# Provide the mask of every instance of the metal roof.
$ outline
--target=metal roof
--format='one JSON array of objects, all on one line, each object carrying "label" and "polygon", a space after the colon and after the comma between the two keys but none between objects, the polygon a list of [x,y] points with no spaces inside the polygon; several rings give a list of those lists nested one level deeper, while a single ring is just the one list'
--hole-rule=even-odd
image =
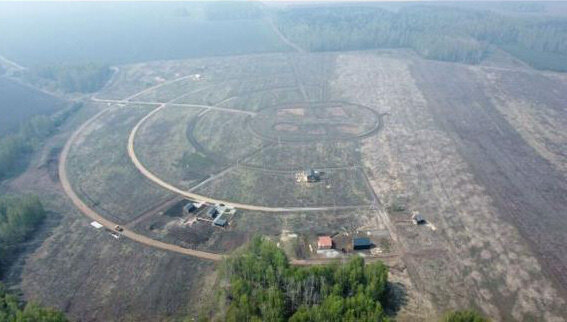
[{"label": "metal roof", "polygon": [[353,241],[353,245],[356,246],[367,246],[372,245],[372,242],[367,238],[354,238]]}]

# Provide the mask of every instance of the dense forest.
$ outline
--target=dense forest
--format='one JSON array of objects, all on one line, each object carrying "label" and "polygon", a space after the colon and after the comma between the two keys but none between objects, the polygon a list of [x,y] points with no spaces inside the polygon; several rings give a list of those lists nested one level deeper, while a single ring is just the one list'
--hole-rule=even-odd
[{"label": "dense forest", "polygon": [[503,49],[537,68],[567,71],[567,19],[546,17],[530,18],[507,16],[490,11],[434,6],[415,5],[403,7],[396,12],[374,7],[317,7],[295,8],[281,11],[277,16],[278,28],[289,38],[300,46],[313,51],[358,50],[380,48],[411,48],[424,57],[430,59],[477,64],[485,58],[496,48]]},{"label": "dense forest", "polygon": [[29,303],[25,304],[16,297],[8,292],[3,284],[0,283],[0,321],[5,322],[63,322],[68,320],[66,318],[62,313],[50,308],[45,308],[33,303]]},{"label": "dense forest", "polygon": [[23,168],[26,163],[27,155],[37,149],[45,139],[56,131],[58,127],[74,113],[82,107],[82,103],[73,103],[70,107],[60,111],[51,116],[39,115],[34,116],[29,120],[21,125],[17,133],[4,136],[0,138],[0,180],[8,178],[16,174]]},{"label": "dense forest", "polygon": [[230,286],[226,290],[224,297],[228,302],[225,319],[229,321],[381,321],[387,320],[381,303],[384,303],[388,274],[388,269],[381,263],[374,263],[367,265],[361,257],[356,257],[345,264],[334,263],[329,265],[306,267],[297,267],[291,266],[285,254],[274,243],[260,237],[255,237],[246,248],[230,258],[223,263],[223,275]]},{"label": "dense forest", "polygon": [[11,256],[16,251],[19,246],[37,227],[45,217],[45,212],[39,199],[34,196],[13,197],[7,196],[0,196],[0,278],[5,269],[10,263]]},{"label": "dense forest", "polygon": [[66,93],[92,93],[101,89],[112,75],[112,71],[107,65],[93,64],[86,64],[82,65],[52,65],[32,68],[21,76],[29,82],[36,85],[46,87],[50,87],[50,83],[57,89],[61,90]]}]

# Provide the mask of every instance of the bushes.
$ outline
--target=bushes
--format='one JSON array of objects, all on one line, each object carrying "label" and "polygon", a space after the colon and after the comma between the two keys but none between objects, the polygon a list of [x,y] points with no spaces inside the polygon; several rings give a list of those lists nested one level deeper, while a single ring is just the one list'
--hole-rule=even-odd
[{"label": "bushes", "polygon": [[24,165],[27,154],[35,150],[45,139],[56,131],[58,127],[74,113],[82,107],[82,103],[75,103],[70,107],[55,114],[50,117],[42,115],[36,115],[20,126],[18,133],[5,136],[0,139],[0,180],[8,178],[16,174]]},{"label": "bushes", "polygon": [[33,303],[23,304],[13,295],[9,294],[3,284],[0,283],[0,321],[11,322],[63,322],[67,320],[61,312],[49,308],[45,308]]},{"label": "bushes", "polygon": [[9,263],[10,257],[18,247],[42,221],[45,217],[45,211],[41,203],[37,197],[33,196],[16,197],[0,196],[0,276],[5,268]]},{"label": "bushes", "polygon": [[54,83],[58,88],[67,93],[92,93],[97,91],[104,86],[112,74],[112,70],[107,65],[91,64],[83,65],[60,65],[34,68],[24,74],[24,78],[31,83],[41,85],[46,81]]},{"label": "bushes", "polygon": [[225,320],[232,321],[255,320],[280,321],[371,321],[381,321],[386,320],[381,304],[384,300],[388,271],[382,263],[365,264],[364,259],[357,257],[345,264],[334,263],[329,265],[306,267],[291,267],[285,254],[275,244],[260,237],[254,237],[247,248],[223,263],[223,270],[226,278],[230,285],[226,294],[229,304]]},{"label": "bushes", "polygon": [[444,322],[487,322],[491,321],[480,314],[474,311],[471,311],[467,310],[465,311],[453,311],[446,314],[445,317],[441,320]]}]

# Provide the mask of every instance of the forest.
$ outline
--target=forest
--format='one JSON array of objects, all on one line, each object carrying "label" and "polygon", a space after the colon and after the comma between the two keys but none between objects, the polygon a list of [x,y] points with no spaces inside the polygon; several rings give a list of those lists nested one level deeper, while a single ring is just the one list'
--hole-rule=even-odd
[{"label": "forest", "polygon": [[424,58],[436,60],[478,64],[497,48],[502,49],[537,68],[561,71],[567,71],[567,19],[542,17],[528,18],[504,15],[489,11],[435,6],[416,5],[403,7],[396,12],[374,7],[330,7],[320,8],[314,7],[296,8],[280,11],[277,21],[278,27],[287,37],[300,46],[312,51],[360,50],[382,48],[411,48]]},{"label": "forest", "polygon": [[68,321],[63,313],[50,308],[46,308],[33,303],[28,303],[26,304],[21,301],[14,295],[9,293],[4,285],[0,282],[0,321],[5,322],[61,322]]},{"label": "forest", "polygon": [[50,87],[48,83],[52,83],[55,88],[66,93],[92,93],[97,91],[103,87],[112,75],[112,70],[106,65],[90,63],[92,64],[72,65],[53,65],[36,67],[32,68],[23,75],[24,79],[33,84],[40,86]]},{"label": "forest", "polygon": [[33,196],[11,197],[13,196],[0,196],[0,278],[2,273],[10,263],[11,256],[15,253],[22,242],[26,240],[43,220],[46,214],[44,209],[40,201],[37,197]]},{"label": "forest", "polygon": [[0,181],[13,176],[18,173],[25,167],[27,158],[29,154],[41,146],[42,142],[56,131],[60,125],[79,109],[82,107],[82,103],[74,103],[69,107],[58,112],[50,116],[40,115],[34,116],[20,126],[17,133],[7,135],[0,138]]},{"label": "forest", "polygon": [[229,284],[225,297],[229,303],[225,319],[231,321],[387,321],[382,305],[385,296],[388,279],[388,268],[379,262],[366,265],[363,258],[355,257],[345,264],[335,263],[327,265],[304,267],[291,266],[284,252],[272,242],[260,237],[254,237],[247,247],[225,261],[222,267],[222,274]]}]

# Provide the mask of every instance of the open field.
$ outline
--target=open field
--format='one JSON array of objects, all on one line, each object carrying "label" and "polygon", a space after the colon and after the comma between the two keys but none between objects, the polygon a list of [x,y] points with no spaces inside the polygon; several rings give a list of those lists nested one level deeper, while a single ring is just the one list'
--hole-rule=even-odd
[{"label": "open field", "polygon": [[[543,162],[537,167],[541,177],[528,179],[532,174],[513,170],[517,166],[523,165],[521,171],[533,171],[532,161],[521,162],[528,155],[523,141],[499,115],[491,111],[481,79],[472,76],[469,67],[453,64],[385,59],[372,55],[353,55],[341,55],[338,61],[340,78],[334,83],[343,89],[350,101],[380,106],[380,112],[387,112],[383,135],[366,139],[362,151],[363,158],[370,171],[370,179],[376,192],[388,206],[395,206],[399,210],[390,212],[411,280],[419,291],[440,310],[473,305],[497,319],[520,320],[530,318],[561,321],[564,317],[562,307],[565,302],[556,264],[543,260],[540,251],[546,249],[561,258],[562,249],[550,250],[555,242],[546,243],[547,247],[540,249],[529,242],[530,234],[523,223],[515,223],[513,217],[522,215],[522,221],[537,220],[533,228],[545,226],[546,233],[553,234],[562,219],[552,219],[558,212],[551,209],[536,216],[526,212],[538,203],[534,188],[513,183],[520,177],[537,185],[555,175],[555,171]],[[417,229],[409,226],[408,220],[413,210],[419,211],[436,229]],[[525,208],[506,209],[499,196],[515,197]],[[561,206],[562,199],[556,199],[541,207]],[[563,182],[547,181],[554,189],[562,189]],[[495,144],[501,144],[500,151],[488,149]],[[523,152],[516,156],[513,148]],[[482,69],[475,69],[477,73],[483,73]],[[532,154],[533,161],[538,159]]]},{"label": "open field", "polygon": [[363,177],[359,169],[325,169],[321,181],[313,184],[295,182],[295,171],[272,171],[268,169],[260,169],[239,167],[223,175],[217,179],[198,188],[195,192],[223,200],[232,200],[240,202],[277,207],[297,207],[350,206],[368,206],[372,204],[372,197],[368,190]]},{"label": "open field", "polygon": [[[151,107],[124,107],[103,116],[88,127],[71,150],[68,165],[68,170],[74,189],[87,204],[103,214],[120,222],[126,222],[134,218],[151,206],[170,197],[169,193],[154,186],[147,180],[139,174],[129,160],[126,151],[127,139],[130,128],[146,113],[151,110]],[[111,126],[113,130],[109,132],[107,126]]]},{"label": "open field", "polygon": [[213,168],[212,160],[208,160],[203,156],[203,167],[196,170],[191,161],[201,156],[197,150],[190,142],[185,133],[187,125],[202,111],[197,108],[175,107],[170,107],[158,113],[141,127],[136,144],[139,157],[148,168],[155,173],[169,182],[172,182],[181,187],[186,188],[191,187],[194,183],[207,177],[207,173],[211,172]]}]

